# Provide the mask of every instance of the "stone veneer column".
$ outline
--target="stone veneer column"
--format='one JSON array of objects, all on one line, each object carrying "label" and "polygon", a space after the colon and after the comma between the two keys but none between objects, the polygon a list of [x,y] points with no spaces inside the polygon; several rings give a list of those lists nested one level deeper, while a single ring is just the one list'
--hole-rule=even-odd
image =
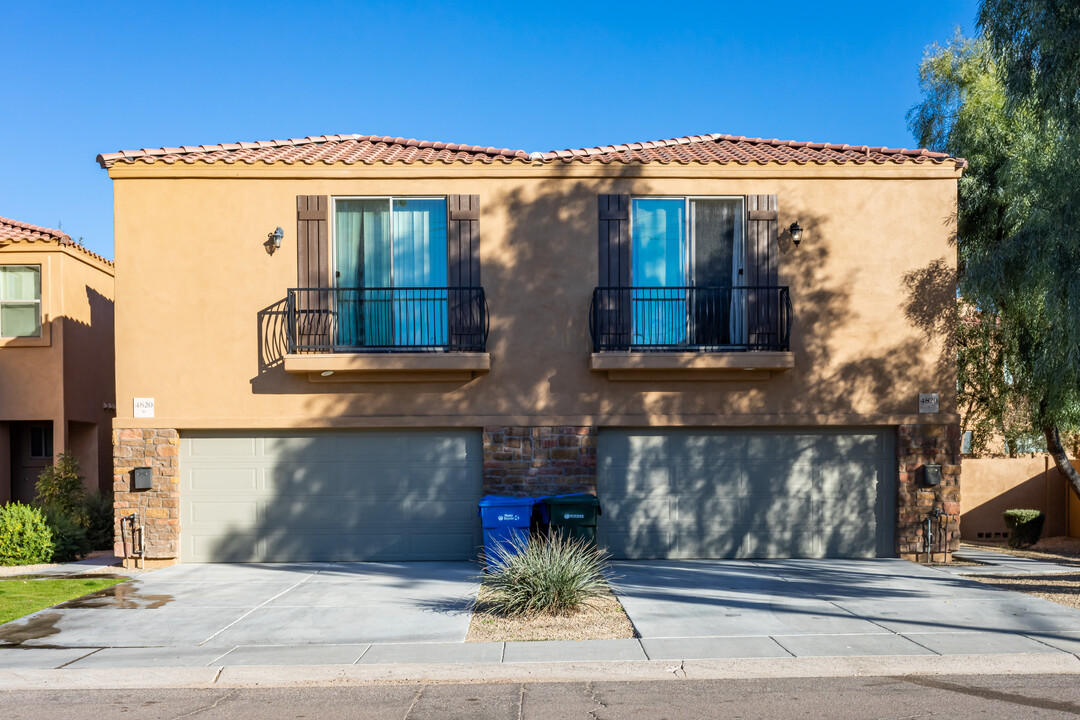
[{"label": "stone veneer column", "polygon": [[569,493],[596,492],[596,448],[597,428],[593,426],[560,426],[510,427],[497,426],[483,428],[483,452],[484,462],[483,493],[516,496],[536,496]]},{"label": "stone veneer column", "polygon": [[[951,560],[951,553],[959,548],[961,449],[961,433],[959,425],[910,424],[898,426],[896,430],[896,449],[899,478],[897,490],[897,512],[895,536],[898,554],[904,559],[927,562],[924,540],[927,514],[936,506],[948,514],[944,544],[939,535],[942,528],[941,521],[934,521],[933,562],[946,562]],[[935,487],[927,487],[923,482],[922,468],[926,463],[939,464],[942,468],[941,484]]]},{"label": "stone veneer column", "polygon": [[[114,483],[114,555],[123,556],[123,540],[120,535],[120,518],[140,511],[146,537],[146,561],[149,566],[173,564],[179,557],[180,507],[179,476],[179,432],[174,429],[122,429],[113,431]],[[135,490],[133,469],[137,467],[152,467],[153,484],[150,490]],[[128,536],[129,553],[132,539]]]}]

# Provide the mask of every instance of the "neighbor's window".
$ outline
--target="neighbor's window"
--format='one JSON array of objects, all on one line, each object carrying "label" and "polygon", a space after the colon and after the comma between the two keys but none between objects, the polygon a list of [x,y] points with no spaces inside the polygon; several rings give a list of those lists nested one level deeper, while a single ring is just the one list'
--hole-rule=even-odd
[{"label": "neighbor's window", "polygon": [[0,266],[0,338],[31,337],[41,337],[41,295],[40,266],[16,265]]},{"label": "neighbor's window", "polygon": [[29,428],[30,449],[28,455],[32,458],[53,458],[53,448],[52,425],[34,425]]}]

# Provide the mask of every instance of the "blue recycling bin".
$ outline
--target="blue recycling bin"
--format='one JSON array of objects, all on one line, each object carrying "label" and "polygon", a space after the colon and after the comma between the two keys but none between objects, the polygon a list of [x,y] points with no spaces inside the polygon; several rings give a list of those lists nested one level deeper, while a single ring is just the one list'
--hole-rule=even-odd
[{"label": "blue recycling bin", "polygon": [[525,497],[512,497],[489,495],[480,499],[478,512],[482,522],[485,561],[489,564],[498,556],[498,547],[511,548],[514,537],[527,541],[529,537],[530,526],[535,498]]}]

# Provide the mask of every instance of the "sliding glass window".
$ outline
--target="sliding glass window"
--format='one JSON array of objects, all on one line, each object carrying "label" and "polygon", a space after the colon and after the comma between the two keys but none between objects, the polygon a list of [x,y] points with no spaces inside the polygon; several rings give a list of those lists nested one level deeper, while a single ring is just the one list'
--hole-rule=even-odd
[{"label": "sliding glass window", "polygon": [[378,197],[374,198],[336,198],[334,205],[334,247],[337,317],[335,336],[337,346],[378,348],[439,346],[447,343],[447,210],[445,198]]},{"label": "sliding glass window", "polygon": [[633,198],[631,212],[631,272],[633,289],[632,344],[644,346],[722,346],[745,342],[742,306],[746,295],[737,288],[742,284],[743,248],[743,199],[739,197],[681,197],[677,198]]}]

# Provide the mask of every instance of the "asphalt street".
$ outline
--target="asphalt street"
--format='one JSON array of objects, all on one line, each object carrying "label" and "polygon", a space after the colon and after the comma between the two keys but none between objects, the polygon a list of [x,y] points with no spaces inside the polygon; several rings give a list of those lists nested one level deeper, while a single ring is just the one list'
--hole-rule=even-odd
[{"label": "asphalt street", "polygon": [[955,719],[1072,717],[1080,714],[1080,689],[1074,675],[983,676],[928,676],[738,680],[452,684],[401,683],[338,687],[111,690],[45,690],[9,691],[0,695],[0,717],[22,720],[141,718],[166,720],[232,718],[401,718],[547,720],[554,718],[586,718],[600,720],[627,718],[664,718],[668,720],[711,718],[896,718],[942,717]]}]

